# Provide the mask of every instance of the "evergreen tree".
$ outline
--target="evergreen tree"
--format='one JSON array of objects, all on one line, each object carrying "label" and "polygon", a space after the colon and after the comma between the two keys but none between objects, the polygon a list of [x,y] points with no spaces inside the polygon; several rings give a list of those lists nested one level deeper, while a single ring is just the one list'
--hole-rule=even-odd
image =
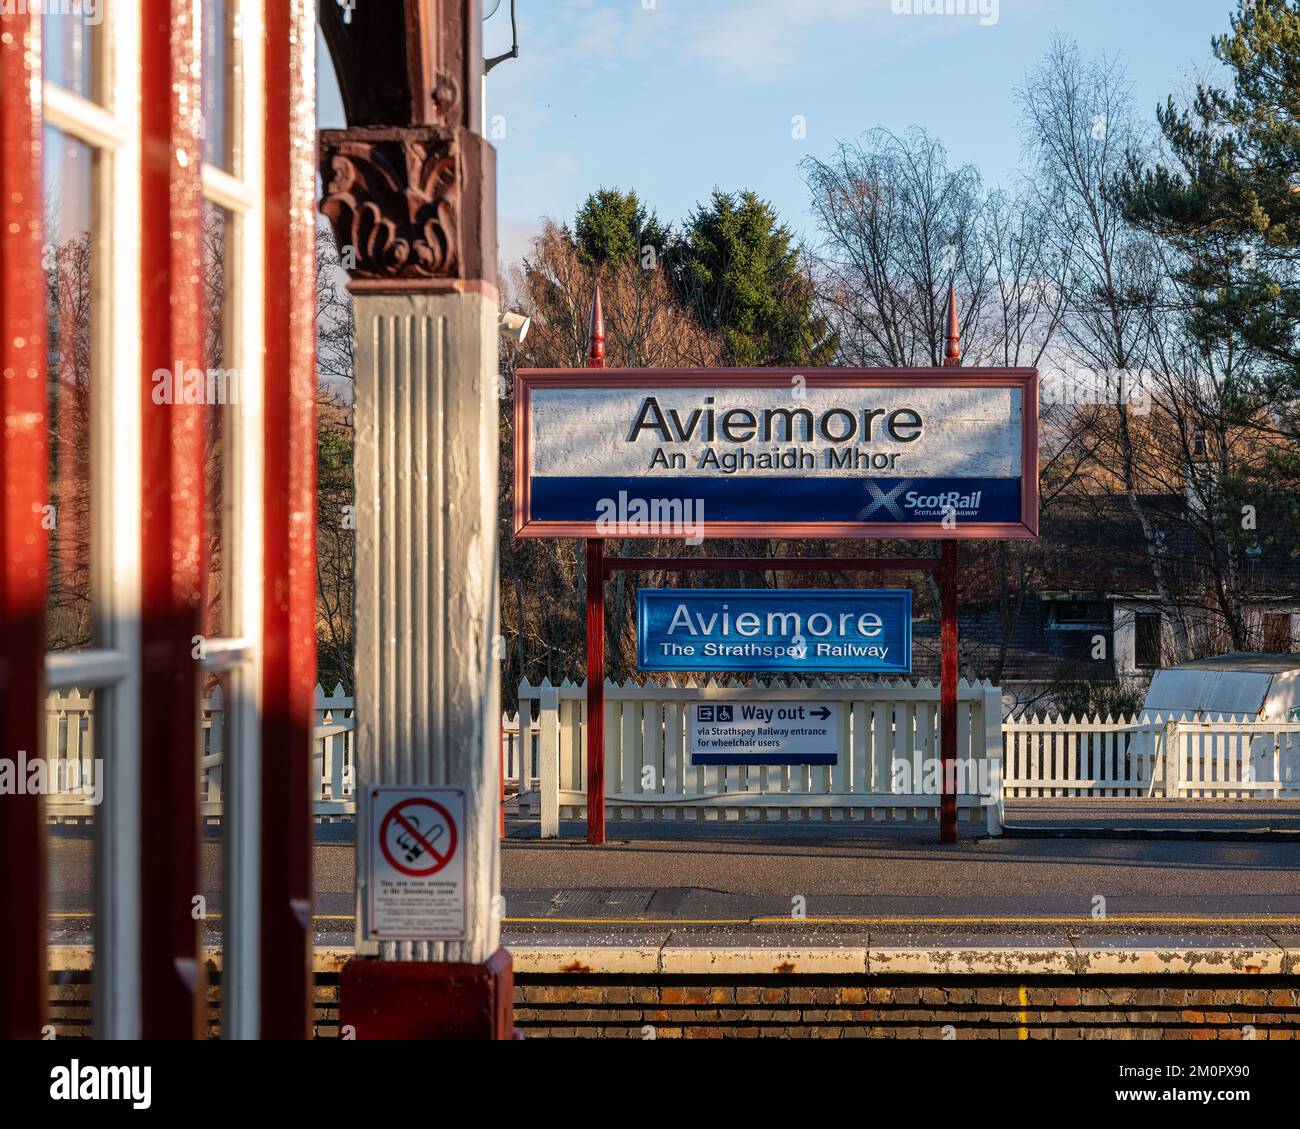
[{"label": "evergreen tree", "polygon": [[[615,265],[638,260],[647,269],[655,267],[669,237],[668,230],[660,223],[655,212],[644,205],[634,191],[624,192],[617,188],[601,188],[588,196],[575,218],[574,233],[579,250],[586,261],[598,266]],[[653,248],[653,256],[646,254],[646,248]]]},{"label": "evergreen tree", "polygon": [[729,363],[739,367],[829,364],[835,357],[837,340],[815,308],[815,290],[801,253],[789,230],[780,224],[771,206],[751,191],[728,193],[715,190],[709,203],[696,208],[670,255],[678,291],[705,328],[722,331]]},{"label": "evergreen tree", "polygon": [[1192,323],[1197,336],[1209,345],[1237,340],[1258,350],[1265,362],[1259,370],[1265,397],[1300,393],[1300,274],[1296,273],[1300,258],[1300,0],[1239,0],[1239,10],[1231,19],[1232,33],[1212,39],[1214,55],[1232,71],[1232,90],[1200,85],[1189,107],[1181,110],[1171,98],[1157,113],[1172,161],[1146,167],[1134,156],[1120,192],[1129,219],[1168,240],[1186,256],[1185,280],[1197,296]]},{"label": "evergreen tree", "polygon": [[1229,34],[1212,39],[1214,55],[1232,72],[1231,90],[1200,84],[1188,108],[1178,108],[1171,98],[1157,113],[1170,160],[1146,166],[1134,155],[1118,190],[1127,218],[1166,240],[1179,256],[1178,278],[1189,296],[1185,313],[1191,337],[1219,371],[1233,374],[1223,402],[1235,426],[1256,428],[1269,447],[1260,466],[1221,487],[1231,504],[1234,530],[1238,502],[1258,508],[1258,539],[1292,543],[1300,522],[1300,281],[1300,0],[1240,0]]}]

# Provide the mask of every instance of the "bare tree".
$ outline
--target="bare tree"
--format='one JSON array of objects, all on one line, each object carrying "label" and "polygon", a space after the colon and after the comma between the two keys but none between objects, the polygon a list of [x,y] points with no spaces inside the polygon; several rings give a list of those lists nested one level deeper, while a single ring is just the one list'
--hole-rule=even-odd
[{"label": "bare tree", "polygon": [[1186,625],[1167,558],[1166,540],[1142,494],[1142,455],[1134,429],[1131,396],[1135,380],[1149,359],[1152,311],[1162,280],[1151,240],[1126,222],[1114,188],[1131,153],[1141,150],[1146,141],[1133,108],[1130,85],[1121,65],[1111,57],[1087,62],[1073,42],[1058,39],[1018,93],[1023,113],[1026,148],[1035,168],[1035,183],[1047,219],[1046,234],[1068,269],[1064,277],[1066,305],[1060,323],[1062,344],[1066,357],[1095,374],[1121,374],[1104,385],[1110,392],[1105,411],[1090,413],[1099,426],[1099,453],[1118,470],[1120,489],[1141,529],[1147,561],[1160,602],[1168,609],[1176,655],[1181,662],[1189,653]]},{"label": "bare tree", "polygon": [[974,344],[992,276],[987,242],[980,236],[985,200],[978,171],[969,165],[949,170],[945,147],[922,129],[914,128],[900,136],[878,127],[858,142],[842,142],[829,160],[805,159],[802,168],[811,193],[810,205],[821,236],[818,251],[822,292],[841,337],[843,359],[850,364],[904,366],[941,364],[946,335],[946,311],[950,283],[958,286],[963,338]]},{"label": "bare tree", "polygon": [[317,469],[317,662],[320,681],[328,691],[337,682],[350,691],[354,685],[353,650],[353,594],[355,547],[352,402],[355,336],[352,302],[331,231],[323,227],[317,229],[316,284],[318,452]]},{"label": "bare tree", "polygon": [[[47,256],[46,283],[50,346],[49,354],[51,506],[49,519],[51,568],[46,623],[47,649],[56,650],[74,649],[90,645],[92,632],[91,579],[91,400],[92,246],[90,232],[83,230],[52,247]],[[47,231],[58,231],[57,223],[47,223]]]}]

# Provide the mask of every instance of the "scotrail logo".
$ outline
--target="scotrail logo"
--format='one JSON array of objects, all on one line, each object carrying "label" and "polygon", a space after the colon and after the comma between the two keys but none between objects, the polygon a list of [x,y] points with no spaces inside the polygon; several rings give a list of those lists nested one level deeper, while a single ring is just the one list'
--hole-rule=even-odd
[{"label": "scotrail logo", "polygon": [[860,521],[869,518],[883,510],[897,521],[905,521],[905,514],[899,503],[900,496],[913,485],[910,481],[901,482],[887,492],[883,491],[875,482],[867,481],[866,486],[867,493],[872,499],[871,503],[860,511],[857,516]]},{"label": "scotrail logo", "polygon": [[879,522],[887,516],[897,522],[922,520],[941,521],[946,527],[961,521],[979,518],[983,501],[983,492],[979,490],[964,493],[959,489],[944,490],[932,488],[932,494],[917,489],[912,481],[901,481],[885,492],[876,482],[866,481],[865,488],[872,501],[856,514],[859,521],[874,518]]}]

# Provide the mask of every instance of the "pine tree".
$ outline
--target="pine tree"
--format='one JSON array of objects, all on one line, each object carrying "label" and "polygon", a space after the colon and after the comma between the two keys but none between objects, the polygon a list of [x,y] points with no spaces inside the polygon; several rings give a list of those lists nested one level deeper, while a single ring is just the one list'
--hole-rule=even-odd
[{"label": "pine tree", "polygon": [[1157,114],[1173,162],[1145,167],[1134,157],[1120,191],[1128,218],[1169,241],[1187,257],[1183,278],[1197,295],[1192,324],[1198,338],[1210,345],[1238,340],[1258,350],[1267,363],[1260,367],[1261,393],[1268,397],[1300,394],[1300,276],[1295,269],[1300,262],[1300,2],[1296,0],[1239,0],[1239,11],[1231,19],[1232,33],[1212,39],[1214,53],[1232,72],[1232,90],[1200,85],[1189,108],[1179,109],[1171,98]]},{"label": "pine tree", "polygon": [[678,291],[705,328],[722,331],[730,364],[737,366],[789,366],[829,364],[835,356],[837,341],[815,309],[815,289],[790,230],[779,223],[773,208],[751,191],[728,193],[715,190],[709,203],[696,208],[670,255]]},{"label": "pine tree", "polygon": [[1234,531],[1239,505],[1258,510],[1258,539],[1293,546],[1300,529],[1300,229],[1300,0],[1240,0],[1228,34],[1212,39],[1214,55],[1231,71],[1231,89],[1200,84],[1188,108],[1177,107],[1172,98],[1157,112],[1169,161],[1146,165],[1134,155],[1118,190],[1127,218],[1168,242],[1181,262],[1176,277],[1190,297],[1184,312],[1190,336],[1207,358],[1218,358],[1218,369],[1234,374],[1222,402],[1238,427],[1252,427],[1265,436],[1269,447],[1261,466],[1221,484]]},{"label": "pine tree", "polygon": [[[659,221],[655,212],[644,205],[634,191],[624,192],[617,188],[602,188],[589,195],[575,217],[574,233],[578,247],[585,261],[598,266],[616,265],[637,260],[647,269],[651,269],[662,254],[670,233]],[[647,247],[653,254],[647,254]]]}]

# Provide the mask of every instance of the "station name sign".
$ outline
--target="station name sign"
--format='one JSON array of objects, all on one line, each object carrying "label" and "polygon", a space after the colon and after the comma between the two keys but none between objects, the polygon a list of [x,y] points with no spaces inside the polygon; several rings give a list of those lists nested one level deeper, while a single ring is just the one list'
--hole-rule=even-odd
[{"label": "station name sign", "polygon": [[647,671],[819,671],[885,673],[905,673],[911,670],[911,591],[901,590],[639,589],[638,594],[638,668]]},{"label": "station name sign", "polygon": [[1031,369],[925,369],[520,370],[515,387],[515,531],[520,536],[667,537],[696,542],[707,537],[1024,538],[1037,536],[1037,373]]}]

